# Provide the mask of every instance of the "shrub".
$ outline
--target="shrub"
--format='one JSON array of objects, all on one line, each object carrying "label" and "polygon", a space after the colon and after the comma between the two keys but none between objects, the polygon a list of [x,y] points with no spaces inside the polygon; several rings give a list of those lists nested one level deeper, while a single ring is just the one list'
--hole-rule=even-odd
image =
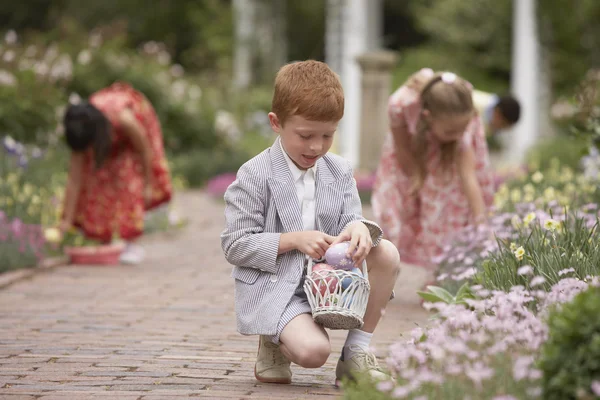
[{"label": "shrub", "polygon": [[547,400],[592,399],[600,395],[600,287],[591,287],[587,290],[577,295],[573,301],[552,312],[548,321],[549,330],[547,342],[543,345],[539,365],[543,373],[542,385],[543,389],[543,398]]}]

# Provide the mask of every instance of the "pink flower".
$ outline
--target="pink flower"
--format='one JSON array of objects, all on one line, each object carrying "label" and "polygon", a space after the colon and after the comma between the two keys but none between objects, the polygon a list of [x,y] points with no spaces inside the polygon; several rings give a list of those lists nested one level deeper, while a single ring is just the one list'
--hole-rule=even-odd
[{"label": "pink flower", "polygon": [[600,381],[593,381],[591,385],[591,389],[594,394],[598,396],[600,396]]},{"label": "pink flower", "polygon": [[533,269],[530,265],[526,265],[521,267],[517,270],[518,275],[524,276],[522,275],[528,275],[533,274]]},{"label": "pink flower", "polygon": [[395,385],[393,381],[382,381],[377,384],[377,388],[378,390],[383,392],[387,392],[391,391],[394,387]]},{"label": "pink flower", "polygon": [[411,391],[410,388],[406,387],[396,387],[393,392],[392,396],[395,398],[403,398],[410,394]]},{"label": "pink flower", "polygon": [[540,276],[536,276],[531,280],[530,285],[532,287],[534,287],[544,283],[546,280],[544,277]]},{"label": "pink flower", "polygon": [[235,181],[236,177],[236,173],[226,173],[217,176],[209,180],[206,186],[206,189],[209,194],[217,196],[222,196],[230,185]]},{"label": "pink flower", "polygon": [[558,275],[561,276],[568,274],[572,272],[575,272],[574,268],[569,268],[567,269],[559,270]]}]

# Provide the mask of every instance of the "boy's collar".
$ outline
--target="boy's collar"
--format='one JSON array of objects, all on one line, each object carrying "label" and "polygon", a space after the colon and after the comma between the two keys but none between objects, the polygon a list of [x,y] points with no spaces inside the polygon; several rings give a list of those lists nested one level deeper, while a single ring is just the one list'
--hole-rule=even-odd
[{"label": "boy's collar", "polygon": [[294,182],[301,178],[304,172],[311,171],[316,178],[317,168],[317,161],[314,166],[305,170],[301,170],[291,159],[284,148],[280,137],[278,137],[279,145],[288,166],[293,176]]}]

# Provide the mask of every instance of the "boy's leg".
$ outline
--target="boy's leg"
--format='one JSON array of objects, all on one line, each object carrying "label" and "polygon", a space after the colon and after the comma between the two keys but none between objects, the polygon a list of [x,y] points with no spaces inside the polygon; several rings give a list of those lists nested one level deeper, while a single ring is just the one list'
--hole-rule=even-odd
[{"label": "boy's leg", "polygon": [[287,359],[305,368],[318,368],[325,364],[330,354],[331,350],[329,338],[324,328],[315,323],[310,314],[305,313],[297,316],[288,323],[283,330],[280,336],[280,349]]},{"label": "boy's leg", "polygon": [[360,329],[366,332],[373,333],[388,303],[400,271],[400,257],[397,248],[390,242],[386,240],[381,240],[380,244],[372,249],[366,260],[368,266],[369,278],[371,289],[367,307],[365,314],[363,327]]},{"label": "boy's leg", "polygon": [[397,278],[400,271],[400,259],[397,248],[390,242],[383,239],[378,246],[373,248],[367,258],[367,262],[371,289],[362,329],[350,330],[339,361],[336,370],[337,379],[340,380],[344,377],[351,377],[355,371],[368,371],[373,378],[383,379],[387,377],[380,369],[374,356],[369,349],[372,335],[389,301]]}]

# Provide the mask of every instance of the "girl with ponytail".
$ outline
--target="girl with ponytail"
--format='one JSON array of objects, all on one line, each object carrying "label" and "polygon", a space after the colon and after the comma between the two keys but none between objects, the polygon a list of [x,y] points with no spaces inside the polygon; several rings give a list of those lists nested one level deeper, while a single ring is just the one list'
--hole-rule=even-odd
[{"label": "girl with ponytail", "polygon": [[388,239],[396,245],[404,262],[430,269],[435,268],[434,258],[438,256],[453,234],[467,225],[484,223],[493,199],[493,182],[484,130],[474,108],[472,98],[472,85],[451,72],[435,73],[430,69],[423,69],[413,75],[390,98],[388,109],[390,132],[384,145],[373,191],[372,202],[376,220],[381,226]]}]

